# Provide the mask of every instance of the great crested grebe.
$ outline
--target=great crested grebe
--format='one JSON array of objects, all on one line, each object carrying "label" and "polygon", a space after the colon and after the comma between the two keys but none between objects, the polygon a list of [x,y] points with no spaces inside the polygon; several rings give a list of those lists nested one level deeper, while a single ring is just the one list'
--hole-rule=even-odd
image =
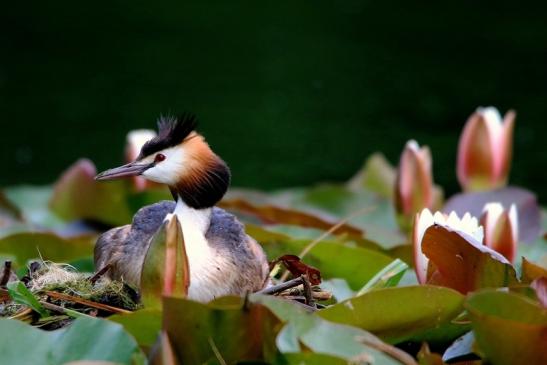
[{"label": "great crested grebe", "polygon": [[175,201],[164,201],[141,208],[135,215],[131,224],[111,229],[100,236],[95,247],[95,266],[98,270],[109,264],[108,276],[113,279],[120,279],[138,287],[143,263],[151,238],[161,225],[168,213],[175,213],[181,224],[188,258],[190,274],[189,299],[205,302],[224,295],[242,295],[264,288],[268,274],[268,263],[262,247],[252,238],[245,233],[243,225],[231,214],[214,206],[224,195],[230,183],[230,170],[224,161],[212,151],[202,135],[196,132],[196,118],[192,115],[186,114],[179,118],[161,118],[158,122],[158,135],[145,143],[135,161],[103,172],[96,176],[96,180],[109,180],[140,175],[148,180],[168,185]]}]

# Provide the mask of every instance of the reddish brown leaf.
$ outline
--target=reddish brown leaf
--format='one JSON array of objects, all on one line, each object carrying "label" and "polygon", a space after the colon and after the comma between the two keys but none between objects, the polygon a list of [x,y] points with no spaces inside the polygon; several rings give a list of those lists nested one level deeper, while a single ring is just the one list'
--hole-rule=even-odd
[{"label": "reddish brown leaf", "polygon": [[312,285],[319,285],[321,282],[321,275],[319,270],[303,263],[299,257],[295,255],[283,255],[273,262],[273,266],[278,262],[282,262],[287,269],[294,277],[298,277],[305,274],[309,280]]},{"label": "reddish brown leaf", "polygon": [[480,288],[495,287],[504,287],[518,282],[514,268],[499,254],[480,244],[474,244],[457,232],[451,231],[443,226],[435,225],[427,229],[422,242],[422,251],[429,259],[427,278],[427,283],[449,287],[457,290],[464,294]]},{"label": "reddish brown leaf", "polygon": [[1,289],[0,287],[0,303],[6,302],[7,301],[11,299],[11,298],[8,291],[5,289]]},{"label": "reddish brown leaf", "polygon": [[[330,229],[337,222],[330,222],[324,219],[314,215],[300,211],[269,205],[258,206],[241,199],[222,200],[219,204],[222,208],[235,210],[256,216],[265,223],[270,224],[287,224],[296,225],[304,227],[316,228],[326,230]],[[361,229],[355,227],[348,224],[343,224],[332,233],[341,234],[346,234],[351,237],[356,237],[361,238],[364,233]]]},{"label": "reddish brown leaf", "polygon": [[529,283],[539,278],[543,277],[547,277],[547,269],[532,262],[523,257],[522,260],[522,276],[521,280],[525,283]]}]

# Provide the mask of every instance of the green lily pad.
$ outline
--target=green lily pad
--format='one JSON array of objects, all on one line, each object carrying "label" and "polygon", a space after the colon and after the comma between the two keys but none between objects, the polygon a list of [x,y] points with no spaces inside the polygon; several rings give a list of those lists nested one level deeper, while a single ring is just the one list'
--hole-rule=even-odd
[{"label": "green lily pad", "polygon": [[318,315],[330,321],[358,327],[371,332],[390,343],[398,343],[405,340],[426,339],[439,342],[453,338],[455,334],[462,333],[466,330],[465,326],[451,324],[451,320],[457,317],[463,309],[464,296],[452,289],[427,285],[417,286],[377,289],[339,303],[320,311]]},{"label": "green lily pad", "polygon": [[93,255],[93,251],[95,240],[95,236],[89,236],[77,237],[68,239],[60,237],[52,233],[28,233],[17,233],[0,239],[0,256],[5,255],[13,257],[15,264],[19,266],[25,266],[28,260],[40,258],[59,263],[65,263],[70,261],[88,257]]},{"label": "green lily pad", "polygon": [[2,356],[2,363],[11,364],[42,364],[51,365],[64,364],[71,361],[87,360],[92,361],[108,361],[120,364],[144,364],[144,359],[143,355],[134,339],[124,331],[120,325],[104,320],[86,317],[76,319],[72,325],[64,329],[48,332],[35,328],[16,320],[0,319],[0,352]]},{"label": "green lily pad", "polygon": [[380,288],[395,287],[399,283],[407,269],[408,269],[408,265],[399,259],[394,259],[390,264],[385,267],[380,271],[368,282],[360,289],[357,295],[361,295],[371,290]]},{"label": "green lily pad", "polygon": [[338,278],[333,278],[328,280],[323,280],[320,286],[322,289],[331,292],[334,297],[338,302],[351,298],[355,296],[355,291],[350,288],[346,280]]},{"label": "green lily pad", "polygon": [[331,322],[309,312],[289,301],[270,296],[252,295],[251,301],[261,303],[269,308],[282,320],[287,323],[276,339],[278,349],[283,353],[298,353],[304,350],[341,358],[351,363],[371,363],[383,365],[402,364],[416,364],[413,358],[402,351],[383,342],[375,336],[361,329]]},{"label": "green lily pad", "polygon": [[407,241],[407,238],[400,232],[396,222],[394,209],[391,200],[365,190],[356,191],[352,191],[343,186],[335,185],[321,185],[313,188],[307,189],[303,195],[293,202],[294,206],[305,211],[323,211],[336,217],[340,220],[353,216],[349,221],[350,224],[363,230],[366,238],[378,243],[382,247],[386,249],[398,245]]},{"label": "green lily pad", "polygon": [[316,353],[310,352],[300,352],[298,353],[286,353],[282,355],[282,360],[278,360],[278,363],[283,364],[313,365],[346,365],[349,363],[347,361],[341,358],[330,355]]},{"label": "green lily pad", "polygon": [[130,222],[132,215],[127,202],[128,187],[126,181],[117,181],[102,183],[95,181],[96,170],[94,164],[86,159],[80,159],[66,170],[56,183],[50,202],[50,209],[65,220],[84,219],[94,220],[113,225],[122,225]]},{"label": "green lily pad", "polygon": [[148,309],[147,308],[128,314],[120,314],[114,315],[108,318],[111,321],[121,324],[127,332],[131,334],[136,340],[140,347],[147,352],[150,350],[155,343],[158,335],[161,329],[162,319],[162,312],[158,309]]},{"label": "green lily pad", "polygon": [[238,297],[225,297],[221,300],[205,304],[179,298],[165,297],[163,303],[163,330],[168,334],[180,364],[201,364],[216,358],[214,349],[215,347],[227,363],[234,363],[234,361],[271,359],[275,353],[275,338],[281,326],[278,319],[263,305],[247,302]]},{"label": "green lily pad", "polygon": [[501,365],[518,364],[547,364],[547,352],[545,348],[547,341],[547,310],[543,308],[537,303],[524,296],[515,293],[490,290],[486,290],[470,295],[465,305],[469,312],[477,343],[483,355],[492,363]]},{"label": "green lily pad", "polygon": [[19,210],[24,221],[28,224],[44,228],[53,229],[64,226],[66,222],[61,219],[49,209],[48,204],[53,189],[49,186],[31,186],[21,185],[19,186],[11,187],[4,189],[5,195]]}]

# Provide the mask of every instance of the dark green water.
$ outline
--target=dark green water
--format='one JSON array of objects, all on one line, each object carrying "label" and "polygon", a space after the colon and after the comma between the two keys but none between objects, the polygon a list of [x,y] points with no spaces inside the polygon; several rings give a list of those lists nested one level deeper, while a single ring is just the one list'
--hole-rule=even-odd
[{"label": "dark green water", "polygon": [[111,2],[82,4],[64,1],[13,4],[2,10],[0,74],[1,172],[0,185],[50,182],[68,165],[81,156],[90,157],[102,170],[121,161],[124,137],[129,128],[152,127],[158,114],[191,110],[200,116],[201,129],[215,150],[232,166],[235,185],[268,188],[309,184],[325,180],[344,180],[351,176],[370,153],[380,149],[395,163],[406,140],[412,137],[432,148],[435,180],[451,192],[458,191],[454,169],[458,134],[466,118],[478,105],[495,105],[503,111],[514,107],[518,113],[515,140],[515,158],[510,182],[537,190],[543,202],[547,201],[547,155],[544,148],[547,101],[547,9],[514,2],[488,4],[468,1],[454,5],[425,2],[419,7],[405,0],[391,3],[349,1],[203,2]]}]

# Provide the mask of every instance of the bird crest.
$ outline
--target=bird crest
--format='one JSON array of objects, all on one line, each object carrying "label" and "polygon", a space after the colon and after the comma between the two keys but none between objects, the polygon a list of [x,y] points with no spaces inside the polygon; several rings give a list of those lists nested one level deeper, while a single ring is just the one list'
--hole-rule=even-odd
[{"label": "bird crest", "polygon": [[179,117],[167,116],[160,117],[157,123],[158,127],[158,135],[145,143],[141,149],[140,153],[136,160],[140,160],[147,156],[167,148],[173,147],[183,142],[197,126],[197,120],[195,115],[190,113],[185,113]]}]

